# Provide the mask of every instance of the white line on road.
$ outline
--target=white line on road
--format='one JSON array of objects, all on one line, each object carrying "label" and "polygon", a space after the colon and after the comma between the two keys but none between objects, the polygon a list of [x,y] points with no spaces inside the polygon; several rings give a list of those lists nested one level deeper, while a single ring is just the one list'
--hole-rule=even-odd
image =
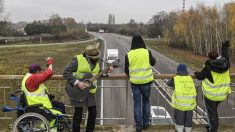
[{"label": "white line on road", "polygon": [[[103,125],[103,119],[104,113],[103,115],[104,111],[103,112],[104,109],[104,104],[103,106],[104,96],[103,98],[104,93],[102,92],[104,92],[103,87],[103,80],[101,80],[101,111],[100,116],[101,120],[100,121],[100,125]],[[100,36],[98,37],[104,41],[104,51],[103,54],[104,52],[103,60],[105,60],[106,50],[106,40],[102,37]],[[103,64],[102,67],[103,70],[104,68],[104,62],[101,64]]]}]

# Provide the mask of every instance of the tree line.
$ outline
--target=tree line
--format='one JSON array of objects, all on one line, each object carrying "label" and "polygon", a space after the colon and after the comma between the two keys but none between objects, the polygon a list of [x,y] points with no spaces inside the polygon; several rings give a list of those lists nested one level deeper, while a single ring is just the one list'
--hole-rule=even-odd
[{"label": "tree line", "polygon": [[173,11],[167,13],[163,11],[156,14],[145,24],[143,23],[137,23],[132,19],[128,22],[124,24],[117,24],[113,25],[105,24],[94,24],[90,23],[86,25],[89,31],[97,31],[101,28],[105,30],[105,32],[113,32],[128,35],[133,35],[140,34],[147,37],[154,38],[167,38],[169,46],[180,48],[183,48],[191,50],[196,54],[202,55],[206,55],[210,51],[214,49],[220,52],[221,42],[226,39],[231,41],[232,52],[234,53],[235,51],[235,3],[229,3],[225,4],[223,8],[219,8],[215,6],[207,6],[204,4],[199,4],[195,7],[191,7],[191,8],[187,10]]},{"label": "tree line", "polygon": [[[195,7],[191,7],[190,9],[186,10],[182,10],[167,12],[162,11],[152,16],[147,23],[137,23],[134,19],[130,19],[127,23],[121,24],[115,24],[115,16],[109,13],[108,24],[96,23],[92,23],[90,22],[86,24],[78,23],[71,17],[67,18],[62,18],[57,14],[52,14],[48,20],[44,21],[35,21],[26,25],[25,29],[27,35],[46,34],[55,34],[53,35],[63,34],[64,36],[68,36],[68,34],[64,34],[69,31],[71,35],[75,32],[78,33],[85,32],[85,28],[86,30],[99,32],[99,29],[104,29],[105,32],[118,33],[132,36],[138,34],[148,37],[153,38],[166,38],[168,41],[168,45],[179,48],[183,48],[191,50],[196,54],[205,55],[214,48],[219,51],[221,44],[223,40],[227,39],[231,41],[232,53],[235,53],[235,3],[227,3],[221,8],[214,6],[207,6],[203,4],[199,4]],[[3,0],[0,0],[0,36],[17,35],[17,32],[11,28],[11,22],[7,22],[4,18],[3,14],[4,10],[3,4]],[[75,30],[77,31],[70,31]]]},{"label": "tree line", "polygon": [[185,48],[193,50],[194,54],[206,55],[210,51],[214,49],[220,52],[221,42],[227,39],[231,41],[232,52],[235,50],[234,45],[234,35],[235,27],[234,29],[235,23],[235,3],[226,4],[222,10],[214,6],[210,7],[200,4],[195,8],[193,8],[179,12],[172,12],[163,15],[163,20],[168,23],[164,23],[162,27],[163,27],[162,31],[163,35],[169,39],[169,45],[180,48]]}]

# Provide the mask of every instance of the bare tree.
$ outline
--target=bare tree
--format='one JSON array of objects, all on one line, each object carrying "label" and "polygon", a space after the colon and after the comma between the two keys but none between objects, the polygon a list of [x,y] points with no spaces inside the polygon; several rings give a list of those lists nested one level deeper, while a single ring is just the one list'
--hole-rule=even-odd
[{"label": "bare tree", "polygon": [[66,25],[67,29],[67,30],[76,29],[78,28],[78,24],[74,18],[70,17],[66,18],[63,18],[63,23]]},{"label": "bare tree", "polygon": [[59,25],[63,24],[63,21],[59,14],[55,13],[57,14],[53,14],[53,12],[49,19],[49,23],[53,25]]}]

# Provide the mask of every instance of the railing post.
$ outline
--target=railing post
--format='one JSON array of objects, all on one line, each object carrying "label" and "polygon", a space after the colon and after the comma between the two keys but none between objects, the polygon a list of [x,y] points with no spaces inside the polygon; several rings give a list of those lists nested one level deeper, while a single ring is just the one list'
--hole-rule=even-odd
[{"label": "railing post", "polygon": [[[4,96],[3,94],[4,98],[4,105],[6,105],[6,98],[5,87],[4,89],[4,94],[3,92]],[[4,114],[5,117],[7,117],[6,112]]]},{"label": "railing post", "polygon": [[126,129],[128,126],[128,78],[126,81]]},{"label": "railing post", "polygon": [[61,92],[61,79],[59,79],[59,92]]},{"label": "railing post", "polygon": [[[164,92],[164,96],[167,97],[167,87],[164,85],[162,80],[160,80],[161,84],[161,86],[164,90],[165,89],[166,92]],[[164,107],[167,108],[166,105],[167,105],[167,101],[165,99],[164,103]],[[166,112],[167,112],[165,108],[165,120],[166,118]]]},{"label": "railing post", "polygon": [[234,107],[233,107],[235,110],[235,93],[233,94],[234,96]]},{"label": "railing post", "polygon": [[[198,111],[197,104],[196,105],[196,120],[198,117],[198,113],[197,115]],[[198,91],[198,86],[196,86],[196,90]],[[198,96],[196,96],[196,100],[198,100]]]}]

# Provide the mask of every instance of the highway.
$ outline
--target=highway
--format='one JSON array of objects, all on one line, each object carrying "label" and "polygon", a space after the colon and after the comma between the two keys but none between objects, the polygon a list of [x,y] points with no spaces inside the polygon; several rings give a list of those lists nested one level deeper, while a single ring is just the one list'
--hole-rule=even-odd
[{"label": "highway", "polygon": [[[126,86],[126,81],[122,80],[103,80],[101,84],[106,88],[103,89],[99,89],[97,95],[97,102],[98,118],[125,118],[126,114],[126,88],[115,88],[119,86],[121,87]],[[126,54],[130,49],[131,43],[131,38],[115,34],[101,33],[91,33],[98,38],[102,39],[106,45],[103,48],[103,50],[114,48],[119,49],[119,53],[121,65],[119,68],[115,68],[112,74],[124,74],[124,58]],[[156,60],[156,64],[153,68],[154,72],[160,74],[172,74],[176,73],[176,68],[178,63],[155,51],[149,49],[153,55]],[[165,92],[165,88],[159,88],[153,87],[151,90],[151,95],[150,102],[152,106],[164,106],[173,118],[173,110],[169,103],[170,99]],[[219,116],[234,117],[234,94],[232,94],[227,101],[225,101],[220,105],[219,110]],[[128,125],[134,125],[133,108],[133,101],[131,89],[129,82],[128,85]],[[199,115],[205,116],[204,104],[202,100],[202,94],[200,88],[198,90],[198,105],[197,110],[199,111]],[[98,124],[112,125],[119,124],[126,124],[125,120],[104,120],[103,122],[97,121]],[[234,121],[234,119],[220,119],[221,122]],[[158,86],[160,83],[154,82],[153,86]],[[191,75],[194,71],[188,69],[188,70]],[[106,54],[104,52],[104,59]],[[199,83],[198,80],[194,82]]]}]

